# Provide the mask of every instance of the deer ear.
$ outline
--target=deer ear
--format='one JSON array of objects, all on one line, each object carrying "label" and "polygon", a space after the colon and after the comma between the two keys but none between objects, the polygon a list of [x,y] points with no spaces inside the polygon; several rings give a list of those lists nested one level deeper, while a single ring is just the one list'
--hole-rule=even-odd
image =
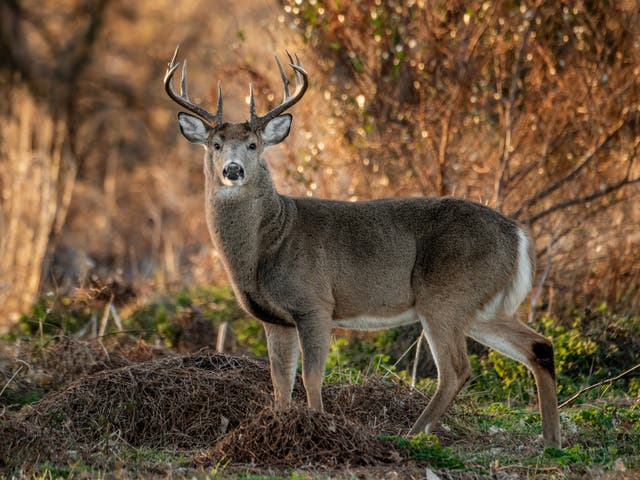
[{"label": "deer ear", "polygon": [[197,117],[180,111],[178,115],[179,124],[181,132],[186,139],[192,143],[199,144],[205,144],[209,136],[211,130],[210,126],[206,125],[204,121]]},{"label": "deer ear", "polygon": [[288,114],[284,114],[274,118],[268,122],[260,134],[266,146],[276,145],[282,141],[288,136],[292,120],[292,115]]}]

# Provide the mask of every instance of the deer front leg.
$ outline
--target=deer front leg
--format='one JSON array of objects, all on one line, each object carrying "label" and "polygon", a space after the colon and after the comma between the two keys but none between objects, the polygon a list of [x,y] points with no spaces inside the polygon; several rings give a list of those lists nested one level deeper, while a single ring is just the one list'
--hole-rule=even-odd
[{"label": "deer front leg", "polygon": [[270,364],[270,369],[274,393],[275,402],[277,406],[284,406],[290,402],[295,379],[295,375],[299,350],[297,334],[295,327],[286,327],[267,323],[263,323],[265,331]]},{"label": "deer front leg", "polygon": [[302,353],[302,374],[308,402],[309,408],[323,412],[323,405],[321,391],[327,357],[329,352],[331,333],[331,319],[329,315],[311,314],[300,318],[296,318],[297,324],[298,336]]}]

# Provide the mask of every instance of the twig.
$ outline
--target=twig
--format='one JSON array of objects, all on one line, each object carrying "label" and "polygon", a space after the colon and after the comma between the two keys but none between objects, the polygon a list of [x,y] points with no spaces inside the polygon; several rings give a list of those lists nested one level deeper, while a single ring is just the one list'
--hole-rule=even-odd
[{"label": "twig", "polygon": [[[422,332],[421,331],[420,337],[417,338],[400,356],[393,365],[393,367],[397,367],[398,365],[401,361],[413,348],[419,341],[421,336],[422,336]],[[383,376],[385,379],[387,376],[386,372]],[[390,373],[393,371],[389,370],[387,371]]]},{"label": "twig", "polygon": [[20,366],[11,377],[4,385],[0,391],[0,398],[9,385],[18,374],[24,367],[31,369],[31,365],[30,365],[26,362],[25,361],[18,358],[16,358],[16,362],[23,363]]},{"label": "twig", "polygon": [[556,240],[555,231],[554,230],[546,248],[547,252],[548,252],[546,261],[545,268],[541,276],[530,303],[530,309],[528,319],[529,324],[533,323],[536,308],[542,292],[542,289],[550,272],[551,266],[551,250]]},{"label": "twig", "polygon": [[558,408],[563,408],[567,405],[572,402],[581,395],[587,391],[598,387],[603,385],[612,383],[616,381],[634,371],[640,368],[640,364],[638,364],[633,367],[612,378],[606,379],[589,386],[583,388],[563,402]]},{"label": "twig", "polygon": [[626,178],[615,183],[607,186],[603,189],[582,197],[572,198],[559,203],[552,206],[534,215],[527,220],[527,224],[532,224],[544,217],[556,211],[578,204],[590,202],[628,185],[640,183],[640,178],[628,179]]},{"label": "twig", "polygon": [[[418,342],[420,337],[418,337],[402,354],[396,361],[393,365],[394,367],[398,366],[398,365],[403,358],[409,353]],[[422,330],[419,335],[422,336]]]},{"label": "twig", "polygon": [[216,351],[219,353],[224,353],[224,347],[226,342],[226,338],[228,334],[229,326],[229,322],[225,321],[220,324],[218,330],[216,346]]},{"label": "twig", "polygon": [[558,189],[566,183],[571,181],[580,174],[580,173],[595,157],[599,152],[605,148],[608,144],[617,134],[626,125],[631,121],[628,117],[617,122],[614,128],[601,137],[593,147],[583,155],[578,165],[565,175],[555,182],[535,194],[524,202],[516,211],[509,215],[517,219],[522,213],[526,209],[542,200]]},{"label": "twig", "polygon": [[97,335],[95,324],[97,321],[96,313],[92,313],[89,321],[82,328],[72,335],[75,338],[81,339],[90,329],[93,333],[91,338],[95,338]]},{"label": "twig", "polygon": [[4,393],[8,386],[23,368],[24,366],[25,365],[20,365],[20,367],[15,371],[11,377],[5,384],[0,392],[0,397]]},{"label": "twig", "polygon": [[417,379],[418,361],[419,363],[420,352],[424,337],[424,333],[423,335],[422,331],[416,343],[416,348],[413,367],[412,371],[411,384],[411,388],[414,389],[416,385]]},{"label": "twig", "polygon": [[122,322],[120,317],[116,309],[113,304],[114,303],[110,303],[109,307],[110,311],[115,323],[121,333],[124,330]]},{"label": "twig", "polygon": [[112,294],[108,303],[105,307],[102,318],[100,322],[100,328],[98,333],[99,337],[101,337],[105,334],[109,316],[110,312],[110,308],[113,302],[115,297],[114,294]]}]

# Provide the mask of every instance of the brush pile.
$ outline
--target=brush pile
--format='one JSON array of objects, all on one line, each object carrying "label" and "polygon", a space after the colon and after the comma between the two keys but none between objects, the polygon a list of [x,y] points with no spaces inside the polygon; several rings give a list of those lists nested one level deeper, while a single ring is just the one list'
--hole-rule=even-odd
[{"label": "brush pile", "polygon": [[369,465],[398,461],[400,457],[391,444],[378,439],[381,434],[396,434],[406,430],[426,403],[426,399],[406,387],[375,378],[358,385],[327,385],[323,393],[327,413],[309,411],[304,405],[304,393],[300,378],[296,379],[293,405],[286,409],[273,409],[272,404],[272,389],[268,364],[251,358],[218,354],[208,350],[185,355],[178,355],[142,344],[119,348],[109,353],[93,346],[75,342],[62,341],[46,353],[47,367],[57,371],[56,380],[62,377],[73,380],[54,389],[38,401],[14,412],[7,409],[0,416],[0,467],[39,460],[87,460],[121,446],[173,451],[177,449],[193,451],[209,450],[195,459],[198,464],[212,465],[222,459],[237,464],[295,466],[313,463],[332,467],[338,465]]},{"label": "brush pile", "polygon": [[400,461],[400,455],[387,443],[383,442],[371,428],[354,422],[342,416],[309,410],[303,405],[294,405],[285,409],[266,408],[220,440],[206,455],[203,463],[215,463],[217,459],[223,458],[235,463],[280,467],[320,464],[331,467],[343,465],[370,465]]}]

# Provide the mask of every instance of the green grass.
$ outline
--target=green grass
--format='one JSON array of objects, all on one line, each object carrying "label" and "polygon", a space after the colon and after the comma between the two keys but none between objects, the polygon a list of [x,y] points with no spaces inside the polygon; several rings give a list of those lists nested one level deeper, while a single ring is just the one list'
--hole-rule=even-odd
[{"label": "green grass", "polygon": [[543,448],[538,438],[541,432],[539,416],[529,408],[511,408],[494,405],[480,406],[458,405],[458,408],[469,409],[467,414],[452,418],[454,422],[463,422],[468,436],[451,446],[452,453],[458,455],[466,466],[488,471],[496,460],[504,471],[526,471],[530,478],[538,478],[536,472],[540,470],[547,473],[552,470],[570,477],[595,468],[606,471],[612,469],[616,462],[623,462],[627,469],[640,469],[640,429],[638,420],[639,406],[637,402],[627,406],[615,407],[603,401],[596,405],[577,405],[561,411],[564,449]]},{"label": "green grass", "polygon": [[456,470],[465,468],[465,464],[462,458],[450,448],[442,446],[435,435],[427,435],[421,434],[411,438],[405,437],[387,437],[386,439],[393,442],[395,446],[404,451],[408,458],[420,462],[425,462],[431,467],[437,469]]}]

